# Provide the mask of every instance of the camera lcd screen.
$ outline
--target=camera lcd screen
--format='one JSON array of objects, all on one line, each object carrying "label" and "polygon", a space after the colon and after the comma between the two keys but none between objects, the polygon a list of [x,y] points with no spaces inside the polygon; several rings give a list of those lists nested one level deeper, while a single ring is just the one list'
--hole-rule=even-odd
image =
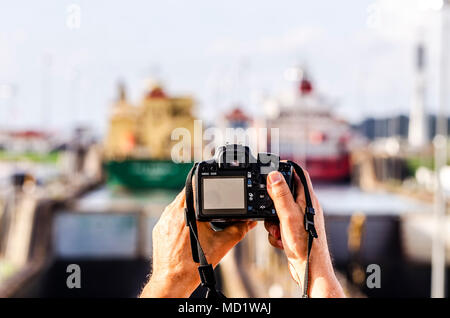
[{"label": "camera lcd screen", "polygon": [[222,212],[231,213],[242,213],[245,209],[245,177],[216,177],[212,178],[202,178],[203,183],[202,187],[203,189],[203,210],[210,210],[204,212],[217,214]]}]

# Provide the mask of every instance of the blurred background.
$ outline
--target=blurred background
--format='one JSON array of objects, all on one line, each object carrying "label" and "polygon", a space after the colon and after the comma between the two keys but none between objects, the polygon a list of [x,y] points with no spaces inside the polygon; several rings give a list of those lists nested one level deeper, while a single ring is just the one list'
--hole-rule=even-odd
[{"label": "blurred background", "polygon": [[[173,129],[183,127],[193,136],[209,128],[278,128],[277,147],[268,138],[258,150],[277,151],[283,159],[295,160],[308,169],[325,214],[329,246],[338,276],[349,297],[448,297],[450,250],[450,226],[448,204],[450,197],[450,169],[448,158],[450,67],[450,2],[446,0],[425,0],[267,1],[145,1],[88,1],[17,1],[1,4],[0,16],[0,297],[136,297],[151,271],[152,229],[164,208],[182,188],[192,163],[174,163],[171,158]],[[283,253],[270,246],[262,223],[220,263],[216,271],[222,290],[230,297],[299,297],[301,292],[291,279]],[[81,288],[68,288],[68,264],[78,264],[81,270]],[[382,284],[373,288],[368,282],[370,263],[380,266]],[[207,142],[196,144],[192,138],[192,149],[204,149]],[[194,120],[202,120],[200,131],[196,131]]]}]

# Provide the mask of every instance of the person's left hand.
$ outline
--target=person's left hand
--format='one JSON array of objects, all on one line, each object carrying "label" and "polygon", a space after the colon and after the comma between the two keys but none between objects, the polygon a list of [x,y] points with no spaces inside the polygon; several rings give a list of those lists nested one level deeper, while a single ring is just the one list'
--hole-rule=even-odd
[{"label": "person's left hand", "polygon": [[[173,202],[167,206],[153,230],[153,261],[152,274],[149,282],[142,292],[141,297],[189,297],[200,283],[200,279],[197,271],[198,264],[194,263],[190,246],[189,229],[186,225],[184,217],[185,197],[185,190],[182,190]],[[257,224],[254,220],[246,222],[238,222],[219,232],[212,230],[208,222],[197,222],[198,232],[200,242],[209,263],[216,266],[232,247],[244,238],[245,234]]]}]

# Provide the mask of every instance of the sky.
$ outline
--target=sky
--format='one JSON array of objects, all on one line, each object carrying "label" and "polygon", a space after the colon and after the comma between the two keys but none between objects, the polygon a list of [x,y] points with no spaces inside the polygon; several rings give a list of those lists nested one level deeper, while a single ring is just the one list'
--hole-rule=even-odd
[{"label": "sky", "polygon": [[[388,116],[408,112],[414,87],[413,48],[421,38],[427,44],[427,110],[434,113],[438,105],[439,15],[435,10],[441,0],[316,0],[283,0],[209,1],[205,0],[125,1],[50,1],[0,0],[0,127],[21,128],[69,129],[80,123],[88,124],[100,133],[104,133],[111,104],[117,95],[116,88],[119,80],[125,82],[131,103],[138,103],[150,78],[161,80],[169,94],[190,94],[197,102],[196,113],[198,117],[211,121],[239,103],[249,114],[260,115],[262,102],[266,97],[284,95],[294,85],[283,76],[287,68],[297,65],[306,67],[313,80],[317,92],[325,96],[339,117],[355,122],[367,116]],[[12,92],[5,92],[5,86],[14,88]]]}]

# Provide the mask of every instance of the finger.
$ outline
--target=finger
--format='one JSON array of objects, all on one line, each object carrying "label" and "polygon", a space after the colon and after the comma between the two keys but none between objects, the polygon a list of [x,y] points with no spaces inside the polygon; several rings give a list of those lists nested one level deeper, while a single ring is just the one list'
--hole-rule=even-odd
[{"label": "finger", "polygon": [[298,207],[295,202],[290,189],[287,184],[283,176],[277,171],[273,171],[268,175],[267,180],[267,186],[268,192],[273,201],[279,218],[282,219],[290,217],[292,213],[296,211]]},{"label": "finger", "polygon": [[[297,187],[297,198],[296,202],[301,206],[301,209],[303,212],[306,206],[306,202],[304,190],[304,187],[300,180],[300,179],[296,173],[295,174],[296,181]],[[319,206],[317,197],[316,196],[313,187],[311,179],[309,173],[305,170],[303,169],[309,192],[312,202],[314,208],[318,209],[316,208]]]},{"label": "finger", "polygon": [[236,223],[227,227],[222,231],[218,232],[215,232],[216,237],[219,239],[230,240],[232,241],[241,240],[249,230],[249,223],[247,222],[236,222]]},{"label": "finger", "polygon": [[313,187],[309,173],[305,170],[303,169],[304,174],[307,181],[307,184],[310,191],[313,192],[313,190],[314,192]]},{"label": "finger", "polygon": [[248,224],[248,230],[250,230],[254,228],[255,226],[256,228],[257,222],[255,221],[249,221]]},{"label": "finger", "polygon": [[296,187],[296,196],[295,200],[300,206],[303,211],[306,206],[306,201],[305,197],[304,188],[303,184],[300,179],[296,172],[294,170],[294,180]]},{"label": "finger", "polygon": [[320,205],[319,204],[316,194],[315,194],[311,179],[309,174],[306,170],[304,171],[308,186],[310,193],[311,198],[313,202],[312,202],[314,207],[316,208]]},{"label": "finger", "polygon": [[281,238],[280,230],[279,226],[280,225],[271,221],[266,221],[265,220],[264,225],[266,229],[269,233],[271,235],[278,239]]},{"label": "finger", "polygon": [[278,221],[269,220],[265,220],[264,222],[264,226],[268,232],[269,230],[272,226],[279,226],[279,225]]},{"label": "finger", "polygon": [[281,239],[277,239],[271,235],[269,233],[268,235],[268,239],[270,244],[275,247],[281,249],[283,249],[283,245]]}]

